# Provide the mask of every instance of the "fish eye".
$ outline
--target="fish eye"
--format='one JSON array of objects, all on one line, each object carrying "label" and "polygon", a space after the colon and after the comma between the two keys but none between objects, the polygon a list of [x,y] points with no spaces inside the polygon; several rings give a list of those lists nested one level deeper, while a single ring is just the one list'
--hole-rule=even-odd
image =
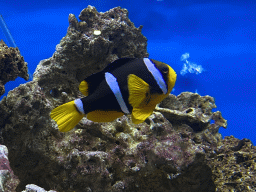
[{"label": "fish eye", "polygon": [[169,70],[168,67],[163,67],[162,70],[163,73],[168,73]]}]

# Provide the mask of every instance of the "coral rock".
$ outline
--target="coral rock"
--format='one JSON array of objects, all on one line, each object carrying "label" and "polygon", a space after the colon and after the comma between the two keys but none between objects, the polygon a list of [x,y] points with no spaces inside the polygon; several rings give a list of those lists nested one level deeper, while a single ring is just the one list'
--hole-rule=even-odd
[{"label": "coral rock", "polygon": [[1,39],[0,44],[0,96],[4,94],[5,90],[4,86],[7,82],[12,81],[14,81],[18,76],[23,78],[26,80],[30,79],[29,78],[28,71],[26,62],[24,62],[24,58],[20,55],[20,52],[18,48],[8,47]]},{"label": "coral rock", "polygon": [[8,158],[8,150],[6,146],[2,145],[0,145],[0,191],[14,191],[17,186],[19,182],[18,178],[15,176],[10,166]]},{"label": "coral rock", "polygon": [[[255,175],[253,157],[254,149],[248,140],[223,139],[218,131],[220,127],[226,127],[227,123],[220,112],[211,112],[216,106],[213,98],[187,92],[177,96],[171,95],[166,98],[146,121],[138,125],[132,124],[130,115],[123,116],[110,123],[95,123],[84,118],[80,122],[73,130],[65,133],[59,132],[56,122],[50,119],[50,111],[55,107],[66,102],[82,96],[78,89],[79,82],[86,77],[102,69],[110,62],[123,57],[144,57],[148,56],[146,49],[146,39],[141,33],[141,27],[136,28],[128,18],[128,11],[119,7],[110,10],[104,13],[99,13],[93,6],[89,6],[79,14],[79,23],[73,14],[69,15],[69,26],[67,34],[61,41],[52,57],[40,62],[35,72],[33,81],[19,86],[10,92],[0,103],[0,121],[1,133],[0,141],[8,147],[10,164],[14,172],[19,177],[20,182],[16,190],[21,191],[25,189],[26,185],[32,183],[46,190],[52,189],[64,192],[78,192],[89,191],[106,192],[135,191],[174,192],[178,191],[189,192],[205,191],[210,192],[221,191],[223,184],[233,191],[244,188],[256,189],[254,183],[245,178]],[[224,162],[237,163],[236,175],[228,171],[228,166]],[[221,168],[225,168],[226,172],[221,172]],[[219,162],[219,157],[226,161]],[[247,166],[251,173],[246,173]],[[235,186],[234,182],[240,184]],[[242,176],[244,180],[239,180]]]},{"label": "coral rock", "polygon": [[0,190],[1,192],[4,191],[4,186],[6,182],[8,179],[9,177],[10,179],[10,172],[7,170],[0,170]]},{"label": "coral rock", "polygon": [[215,180],[216,187],[221,191],[236,191],[251,192],[256,190],[256,180],[255,176],[256,172],[256,147],[252,145],[251,141],[247,139],[240,140],[233,137],[234,136],[230,136],[224,138],[218,146],[213,157],[208,158],[208,163],[211,167],[213,176],[213,180]]},{"label": "coral rock", "polygon": [[[46,190],[38,186],[33,184],[28,184],[30,185],[26,185],[26,189],[21,192],[47,192]],[[48,191],[49,192],[57,192],[53,190],[49,190],[51,191]]]}]

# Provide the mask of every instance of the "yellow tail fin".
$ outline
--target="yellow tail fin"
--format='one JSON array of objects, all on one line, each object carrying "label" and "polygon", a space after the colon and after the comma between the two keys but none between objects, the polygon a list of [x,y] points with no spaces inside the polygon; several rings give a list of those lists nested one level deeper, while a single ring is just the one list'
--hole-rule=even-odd
[{"label": "yellow tail fin", "polygon": [[53,120],[55,120],[58,125],[59,129],[61,132],[65,132],[69,131],[75,127],[84,116],[80,113],[78,111],[75,106],[74,100],[70,102],[66,103],[52,110],[50,115]]}]

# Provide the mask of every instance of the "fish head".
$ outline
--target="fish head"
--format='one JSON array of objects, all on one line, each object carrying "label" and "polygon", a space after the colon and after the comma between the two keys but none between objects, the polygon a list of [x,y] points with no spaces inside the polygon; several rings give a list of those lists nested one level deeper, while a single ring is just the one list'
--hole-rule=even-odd
[{"label": "fish head", "polygon": [[170,93],[174,86],[176,81],[177,76],[176,72],[172,69],[172,67],[165,63],[151,59],[155,65],[156,67],[160,72],[165,82],[168,87],[168,90],[166,95],[168,95]]}]

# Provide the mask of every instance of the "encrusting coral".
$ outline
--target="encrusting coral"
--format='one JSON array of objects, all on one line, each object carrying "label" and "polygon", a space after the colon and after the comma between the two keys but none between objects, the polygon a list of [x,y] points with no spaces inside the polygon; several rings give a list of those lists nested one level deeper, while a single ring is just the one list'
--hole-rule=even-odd
[{"label": "encrusting coral", "polygon": [[[110,10],[104,13],[98,13],[94,7],[89,6],[79,15],[80,23],[72,13],[69,17],[70,23],[67,34],[56,47],[56,51],[51,58],[41,61],[36,70],[33,81],[22,85],[9,92],[8,96],[3,98],[0,104],[0,112],[1,142],[7,146],[9,151],[9,159],[11,167],[20,180],[17,191],[23,191],[27,184],[34,184],[49,190],[72,192],[95,191],[99,192],[140,191],[196,192],[201,191],[213,192],[217,190],[222,191],[244,189],[243,191],[251,191],[256,189],[255,182],[244,178],[255,174],[255,158],[253,154],[255,149],[248,140],[240,141],[228,136],[224,141],[218,131],[220,127],[226,127],[227,123],[222,117],[220,112],[211,112],[216,106],[213,98],[209,96],[201,96],[197,94],[186,92],[176,96],[170,95],[158,106],[153,114],[143,123],[136,125],[132,124],[129,115],[121,117],[110,123],[95,123],[84,118],[80,122],[72,131],[64,133],[60,132],[55,122],[50,118],[49,113],[54,107],[81,96],[78,87],[80,81],[91,74],[101,70],[110,62],[123,57],[147,57],[146,44],[146,39],[141,33],[141,27],[137,28],[128,18],[128,11],[119,7]],[[235,168],[228,165],[232,165],[236,164]],[[250,170],[250,174],[245,172]],[[26,190],[30,190],[28,185]]]},{"label": "encrusting coral", "polygon": [[5,93],[5,89],[4,85],[8,82],[10,81],[14,81],[18,76],[23,78],[26,80],[30,79],[29,78],[27,64],[24,60],[24,59],[20,54],[20,52],[18,48],[9,47],[5,44],[3,40],[1,40],[0,43],[0,96],[4,94]]},{"label": "encrusting coral", "polygon": [[0,145],[0,191],[15,191],[15,189],[18,183],[19,183],[19,179],[14,174],[10,167],[9,161],[8,158],[8,150],[6,146],[2,145]]},{"label": "encrusting coral", "polygon": [[256,170],[256,148],[249,139],[244,139],[240,140],[231,136],[229,137],[225,137],[218,146],[214,154],[207,159],[211,167],[213,175],[213,179],[215,182],[216,188],[222,191],[256,191],[256,176],[255,178]]}]

